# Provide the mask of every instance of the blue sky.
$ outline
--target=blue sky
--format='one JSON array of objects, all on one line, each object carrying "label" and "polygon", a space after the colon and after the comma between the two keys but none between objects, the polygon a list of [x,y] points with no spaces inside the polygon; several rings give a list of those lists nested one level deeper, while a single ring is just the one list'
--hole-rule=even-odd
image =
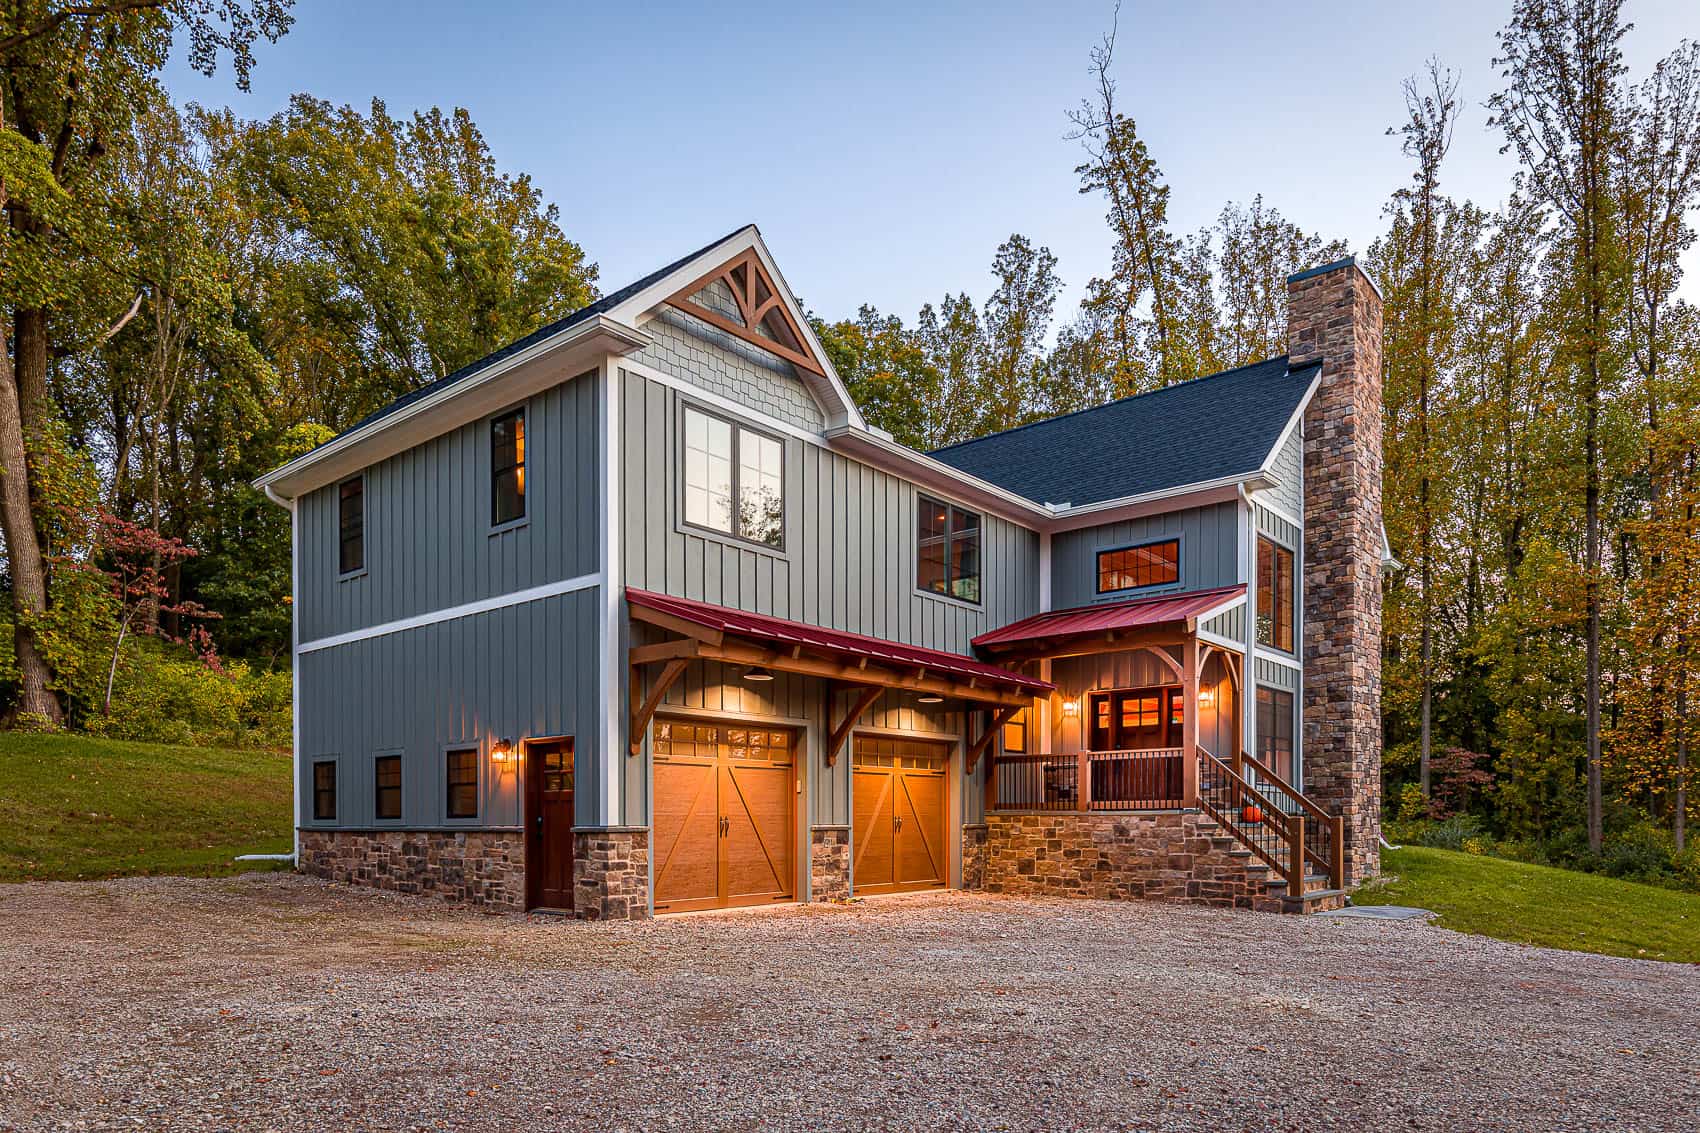
[{"label": "blue sky", "polygon": [[[1089,92],[1088,52],[1109,25],[1111,2],[1004,3],[688,4],[297,0],[295,29],[277,45],[261,45],[251,94],[236,92],[227,68],[209,81],[175,65],[165,78],[175,97],[267,117],[298,90],[363,107],[376,95],[395,113],[432,105],[468,107],[504,169],[528,172],[561,209],[563,226],[599,264],[608,291],[749,220],[760,225],[791,285],[818,314],[845,317],[864,301],[911,319],[919,304],[962,289],[983,300],[995,246],[1015,230],[1054,250],[1066,288],[1059,316],[1071,312],[1087,279],[1107,266],[1109,241],[1100,200],[1077,193],[1078,143],[1067,140],[1065,112]],[[1461,72],[1465,109],[1442,187],[1490,206],[1504,199],[1512,166],[1481,104],[1500,83],[1492,61],[1510,1],[1431,0],[1423,5],[1301,2],[1127,3],[1123,10],[1115,67],[1123,109],[1134,117],[1172,187],[1171,222],[1184,233],[1209,222],[1226,202],[1263,197],[1297,223],[1363,249],[1380,229],[1383,203],[1410,173],[1396,140],[1384,134],[1402,115],[1400,81],[1434,54]],[[1628,62],[1637,77],[1700,25],[1692,0],[1629,0]]]}]

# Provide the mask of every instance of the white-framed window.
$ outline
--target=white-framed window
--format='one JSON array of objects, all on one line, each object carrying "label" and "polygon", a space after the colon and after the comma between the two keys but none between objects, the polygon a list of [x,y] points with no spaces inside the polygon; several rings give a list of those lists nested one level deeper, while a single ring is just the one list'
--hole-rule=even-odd
[{"label": "white-framed window", "polygon": [[690,406],[683,408],[683,522],[776,549],[784,548],[784,448],[781,440]]}]

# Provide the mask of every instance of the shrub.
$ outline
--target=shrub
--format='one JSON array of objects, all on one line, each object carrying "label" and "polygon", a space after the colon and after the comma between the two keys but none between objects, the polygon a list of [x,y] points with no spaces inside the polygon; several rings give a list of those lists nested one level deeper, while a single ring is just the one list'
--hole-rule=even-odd
[{"label": "shrub", "polygon": [[180,744],[285,747],[290,743],[290,674],[256,669],[237,661],[216,672],[186,650],[143,641],[125,658],[115,685],[111,713],[91,715],[86,725],[89,732],[121,739]]},{"label": "shrub", "polygon": [[1674,880],[1673,843],[1669,832],[1649,822],[1640,822],[1626,830],[1606,844],[1599,860],[1599,870],[1609,876],[1622,879],[1658,883]]},{"label": "shrub", "polygon": [[[1418,844],[1433,848],[1461,851],[1466,850],[1466,842],[1477,842],[1480,846],[1483,833],[1480,822],[1471,815],[1458,815],[1446,819],[1425,824],[1415,839]],[[1480,853],[1481,849],[1470,851]]]}]

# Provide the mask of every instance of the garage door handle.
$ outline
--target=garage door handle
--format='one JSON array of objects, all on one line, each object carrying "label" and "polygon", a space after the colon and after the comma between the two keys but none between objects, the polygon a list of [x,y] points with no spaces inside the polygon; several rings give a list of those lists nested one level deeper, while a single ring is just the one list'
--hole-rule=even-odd
[{"label": "garage door handle", "polygon": [[900,832],[902,827],[902,820],[900,816],[895,819],[895,829]]}]

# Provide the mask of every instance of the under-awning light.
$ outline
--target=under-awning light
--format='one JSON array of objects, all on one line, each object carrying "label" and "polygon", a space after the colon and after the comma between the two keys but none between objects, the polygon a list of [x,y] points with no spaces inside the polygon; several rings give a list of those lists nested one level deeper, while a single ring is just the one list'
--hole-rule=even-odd
[{"label": "under-awning light", "polygon": [[943,703],[945,698],[939,694],[931,692],[921,693],[917,698],[917,702],[921,704],[927,704],[929,705]]},{"label": "under-awning light", "polygon": [[743,679],[747,681],[767,682],[774,679],[773,673],[764,667],[756,666],[746,670],[743,675]]}]

